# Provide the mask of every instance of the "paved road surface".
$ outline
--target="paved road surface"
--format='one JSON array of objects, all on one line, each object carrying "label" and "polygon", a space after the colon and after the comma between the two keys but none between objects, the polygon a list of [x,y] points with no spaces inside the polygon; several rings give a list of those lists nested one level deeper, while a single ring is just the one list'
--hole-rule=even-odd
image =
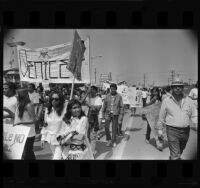
[{"label": "paved road surface", "polygon": [[[106,147],[105,131],[102,131],[102,135],[101,139],[97,141],[96,148],[97,146],[97,152],[94,159],[101,160],[113,160],[117,159],[124,160],[169,160],[169,148],[167,147],[167,143],[165,143],[165,149],[161,152],[154,147],[155,140],[151,137],[150,144],[145,143],[146,121],[143,121],[139,115],[137,115],[134,117],[130,117],[129,111],[124,116],[122,129],[125,133],[125,137],[118,137],[118,144],[116,148]],[[193,155],[197,150],[197,132],[191,130],[189,140],[182,156],[183,159],[193,159]],[[41,160],[46,159],[52,159],[52,154],[48,144],[47,143],[45,149],[40,148],[40,135],[37,135],[34,146],[34,150],[37,159]],[[139,111],[138,108],[136,113],[140,113],[140,109]],[[127,141],[127,135],[129,138]],[[129,129],[126,131],[124,130]]]}]

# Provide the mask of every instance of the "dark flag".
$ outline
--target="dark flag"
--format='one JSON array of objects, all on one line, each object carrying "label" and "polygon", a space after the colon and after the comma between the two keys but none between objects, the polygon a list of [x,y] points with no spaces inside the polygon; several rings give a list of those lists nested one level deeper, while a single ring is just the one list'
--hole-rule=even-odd
[{"label": "dark flag", "polygon": [[77,80],[81,80],[81,70],[82,62],[84,58],[84,53],[86,48],[83,41],[81,39],[77,31],[75,29],[74,36],[72,50],[70,55],[69,66],[69,71],[71,71]]}]

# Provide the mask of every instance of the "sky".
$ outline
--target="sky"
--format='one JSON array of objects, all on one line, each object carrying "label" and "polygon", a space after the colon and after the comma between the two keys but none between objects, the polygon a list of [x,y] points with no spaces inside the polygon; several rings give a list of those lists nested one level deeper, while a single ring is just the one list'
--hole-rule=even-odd
[{"label": "sky", "polygon": [[[78,32],[82,39],[86,39],[89,35],[90,39],[90,57],[103,56],[98,58],[93,59],[91,63],[92,75],[92,80],[94,80],[94,70],[96,67],[97,75],[97,84],[101,74],[105,74],[111,72],[113,81],[117,82],[125,80],[130,84],[144,84],[144,73],[145,75],[145,84],[166,85],[170,76],[170,71],[174,70],[184,81],[188,82],[188,79],[192,79],[191,82],[196,82],[198,77],[198,50],[197,41],[194,40],[189,30],[150,30],[112,29],[77,29]],[[9,63],[11,56],[11,49],[6,44],[6,42],[10,41],[13,36],[15,41],[22,41],[26,42],[25,47],[32,48],[32,49],[37,48],[46,47],[73,41],[73,30],[69,29],[17,29],[15,30],[10,30],[6,36],[4,36],[4,70],[11,68]],[[17,67],[17,63],[16,61],[12,67]]]}]

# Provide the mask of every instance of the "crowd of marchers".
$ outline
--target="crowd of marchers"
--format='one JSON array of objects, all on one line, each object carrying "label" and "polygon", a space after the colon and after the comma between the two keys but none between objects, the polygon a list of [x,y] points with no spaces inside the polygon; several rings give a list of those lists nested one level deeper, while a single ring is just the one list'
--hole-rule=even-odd
[{"label": "crowd of marchers", "polygon": [[[130,116],[134,116],[137,110],[135,107],[124,105],[122,97],[117,91],[117,84],[112,83],[109,88],[105,91],[93,85],[82,88],[76,88],[71,96],[71,90],[61,85],[56,86],[56,84],[48,90],[44,90],[42,83],[36,88],[35,84],[29,82],[26,86],[17,88],[14,83],[9,82],[4,83],[3,112],[4,124],[13,124],[13,126],[21,125],[30,127],[29,135],[26,141],[23,154],[21,159],[28,160],[36,159],[34,152],[34,143],[36,134],[41,134],[41,147],[45,148],[48,144],[52,152],[52,159],[57,160],[67,160],[94,159],[98,149],[96,145],[97,140],[101,139],[101,132],[104,131],[106,136],[106,147],[117,147],[117,137],[123,137],[122,124],[125,112],[130,109]],[[158,123],[156,126],[158,134],[157,141],[162,140],[164,127],[166,129],[167,139],[170,152],[169,159],[174,160],[181,159],[181,155],[187,144],[190,130],[190,121],[193,121],[197,130],[198,98],[198,84],[192,89],[188,95],[185,95],[183,82],[177,77],[171,85],[163,88],[154,87],[150,90],[143,88],[142,95],[143,106],[144,108],[153,104],[160,102],[161,106]],[[143,117],[147,123],[146,137],[145,138],[147,144],[149,143],[151,132],[151,128],[149,124],[148,119]],[[158,145],[159,151],[163,150]]]}]

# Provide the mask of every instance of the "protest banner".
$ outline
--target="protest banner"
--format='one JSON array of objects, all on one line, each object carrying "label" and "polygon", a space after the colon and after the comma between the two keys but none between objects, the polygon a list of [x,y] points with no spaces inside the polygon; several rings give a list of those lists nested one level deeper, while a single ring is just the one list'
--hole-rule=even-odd
[{"label": "protest banner", "polygon": [[128,91],[128,95],[131,108],[132,107],[141,107],[143,106],[142,101],[142,91],[140,90],[136,90],[136,87],[129,87]]},{"label": "protest banner", "polygon": [[[142,113],[143,115],[144,113],[150,126],[153,134],[154,134],[154,137],[157,137],[158,136],[156,126],[157,128],[157,122],[158,124],[160,110],[161,106],[161,102],[156,102],[158,103],[155,103],[149,106],[143,108]],[[164,138],[166,138],[166,132],[164,128]]]},{"label": "protest banner", "polygon": [[136,105],[135,103],[136,107],[143,107],[142,95],[142,91],[140,90],[136,90]]},{"label": "protest banner", "polygon": [[102,88],[104,90],[108,90],[106,89],[110,88],[110,84],[106,82],[104,82]]},{"label": "protest banner", "polygon": [[[54,46],[34,49],[31,49],[20,46],[17,46],[17,58],[19,69],[20,81],[31,82],[38,82],[59,83],[72,83],[73,79],[73,74],[69,70],[69,63],[70,55],[72,48],[72,43],[67,43]],[[89,43],[87,38],[85,42],[86,49],[84,55],[84,59],[82,63],[81,70],[81,80],[75,79],[75,83],[90,83],[89,64]]]},{"label": "protest banner", "polygon": [[131,107],[135,107],[136,105],[135,106],[136,100],[136,87],[129,87],[128,90],[128,97],[130,104]]},{"label": "protest banner", "polygon": [[118,85],[117,88],[117,92],[122,96],[123,104],[130,104],[129,98],[128,95],[128,86],[127,86],[123,84],[122,85]]},{"label": "protest banner", "polygon": [[14,126],[11,124],[4,124],[3,133],[3,151],[7,159],[21,159],[22,157],[23,152],[24,148],[27,138],[28,135],[30,130],[30,127],[24,126],[20,126],[20,125],[12,127]]}]

